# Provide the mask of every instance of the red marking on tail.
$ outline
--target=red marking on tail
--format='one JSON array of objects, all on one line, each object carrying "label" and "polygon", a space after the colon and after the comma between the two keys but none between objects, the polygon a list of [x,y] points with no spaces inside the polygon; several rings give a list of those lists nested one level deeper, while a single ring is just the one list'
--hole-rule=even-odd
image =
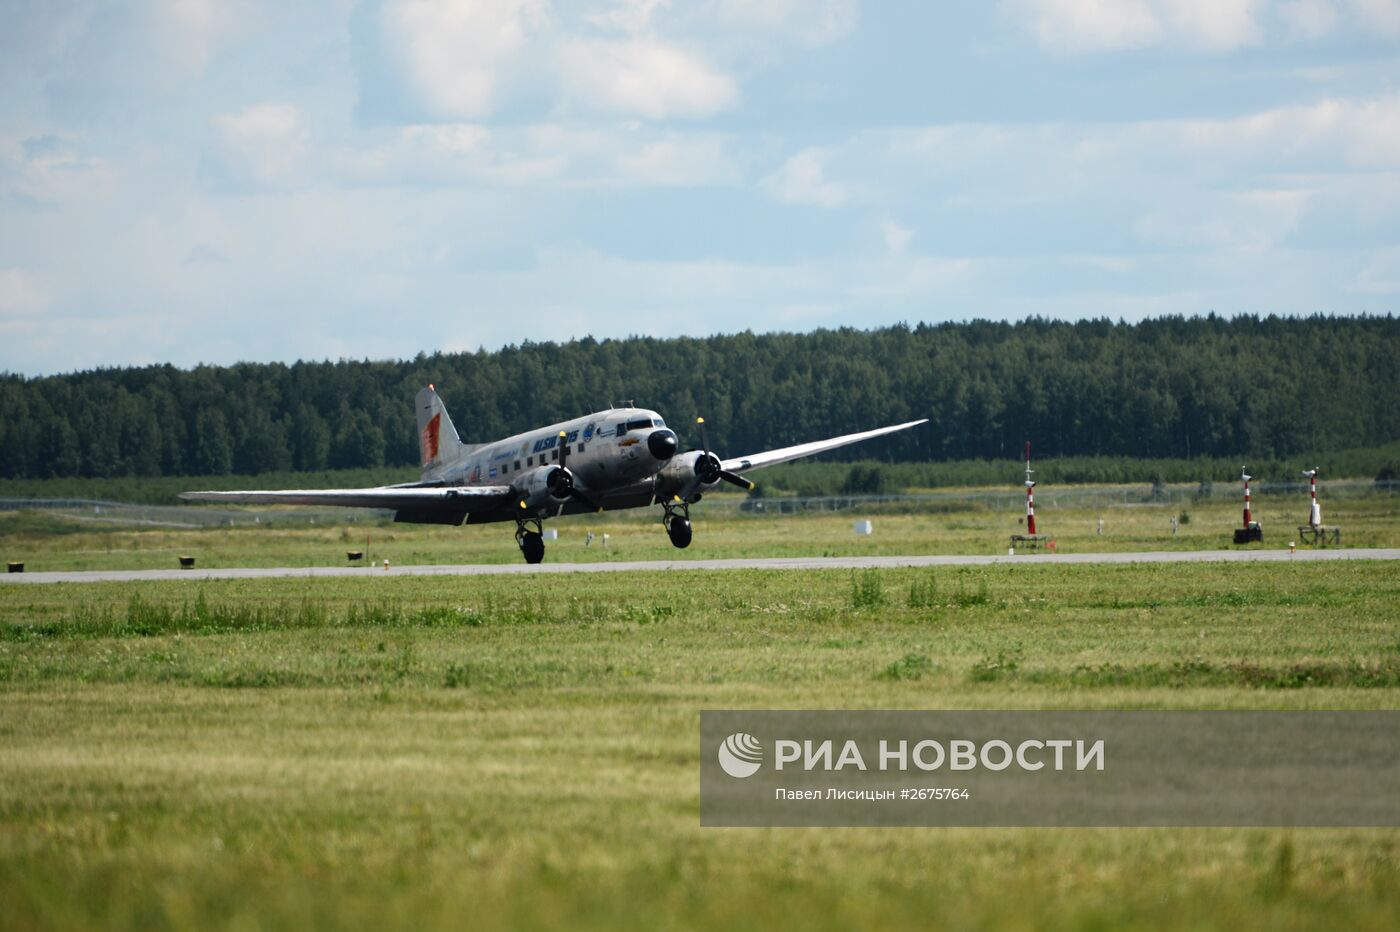
[{"label": "red marking on tail", "polygon": [[439,445],[441,418],[441,412],[437,412],[422,430],[421,439],[422,465],[426,466],[437,459],[439,454]]}]

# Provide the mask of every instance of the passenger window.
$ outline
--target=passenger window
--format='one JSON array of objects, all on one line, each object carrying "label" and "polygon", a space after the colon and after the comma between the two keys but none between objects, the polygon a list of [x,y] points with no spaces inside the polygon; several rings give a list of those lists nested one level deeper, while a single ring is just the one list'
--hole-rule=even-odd
[{"label": "passenger window", "polygon": [[520,461],[514,461],[514,471],[520,471],[521,465]]}]

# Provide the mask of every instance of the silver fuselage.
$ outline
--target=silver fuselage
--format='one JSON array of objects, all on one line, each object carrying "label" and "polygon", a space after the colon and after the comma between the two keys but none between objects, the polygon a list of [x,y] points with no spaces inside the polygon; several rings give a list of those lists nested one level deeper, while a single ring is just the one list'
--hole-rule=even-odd
[{"label": "silver fuselage", "polygon": [[596,496],[605,508],[632,507],[636,498],[654,495],[657,475],[669,460],[653,457],[647,443],[653,431],[669,430],[660,415],[652,410],[632,407],[602,411],[539,428],[474,448],[459,459],[424,475],[424,479],[454,486],[499,485],[518,485],[532,470],[559,465],[561,444],[567,443],[565,462],[580,484]]}]

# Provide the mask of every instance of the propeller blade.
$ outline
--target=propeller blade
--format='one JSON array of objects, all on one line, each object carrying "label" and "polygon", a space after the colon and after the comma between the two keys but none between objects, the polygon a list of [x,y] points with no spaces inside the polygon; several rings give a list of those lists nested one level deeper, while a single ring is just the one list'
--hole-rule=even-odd
[{"label": "propeller blade", "polygon": [[696,421],[701,438],[702,450],[708,457],[709,453],[709,446],[707,438],[707,434],[705,428],[705,422],[703,417],[697,417]]},{"label": "propeller blade", "polygon": [[558,446],[559,457],[558,458],[560,467],[565,467],[568,447],[567,444],[567,432],[561,430],[558,435],[559,439]]},{"label": "propeller blade", "polygon": [[729,483],[749,491],[750,491],[756,486],[751,481],[735,473],[723,470],[719,473],[720,478]]}]

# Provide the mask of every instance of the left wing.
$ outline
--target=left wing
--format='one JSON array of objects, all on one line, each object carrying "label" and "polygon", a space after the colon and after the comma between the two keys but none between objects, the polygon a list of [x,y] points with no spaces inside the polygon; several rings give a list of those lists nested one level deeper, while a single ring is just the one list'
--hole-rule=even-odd
[{"label": "left wing", "polygon": [[438,510],[460,513],[496,508],[509,501],[511,489],[508,485],[458,487],[383,487],[351,489],[241,491],[195,491],[179,493],[181,499],[246,504],[285,504],[375,508],[416,511]]},{"label": "left wing", "polygon": [[925,418],[901,424],[783,448],[747,456],[723,460],[722,467],[727,472],[740,473],[797,459],[902,430],[925,423],[929,420]]}]

